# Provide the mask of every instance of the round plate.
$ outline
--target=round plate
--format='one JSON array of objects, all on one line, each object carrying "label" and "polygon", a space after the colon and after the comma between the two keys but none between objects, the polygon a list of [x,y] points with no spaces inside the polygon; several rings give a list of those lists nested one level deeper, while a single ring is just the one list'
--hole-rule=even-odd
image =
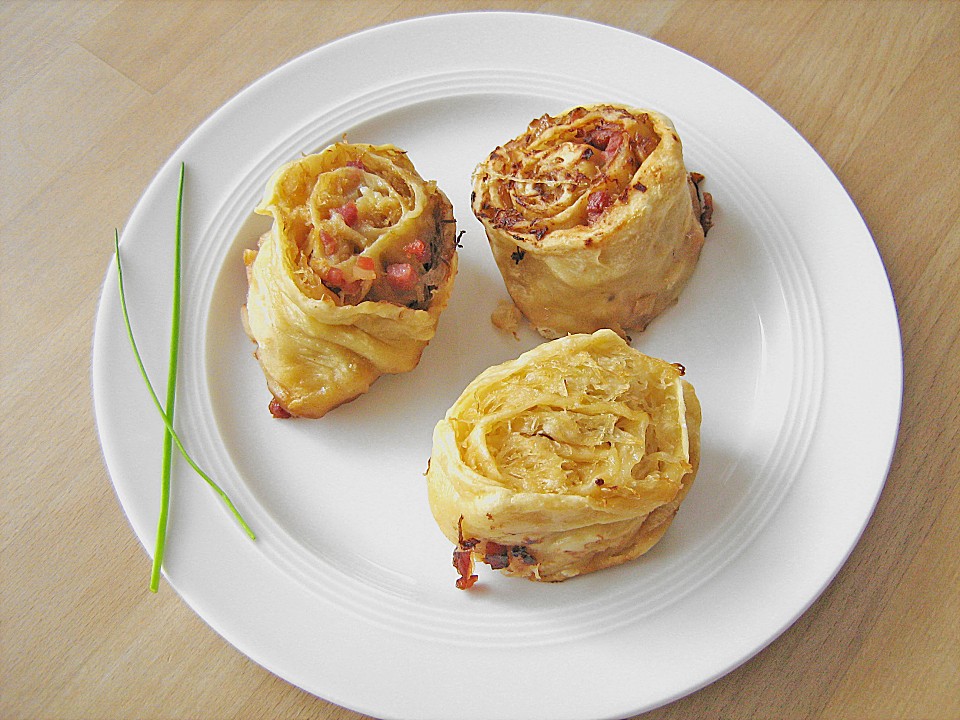
[{"label": "round plate", "polygon": [[[629,32],[567,18],[509,13],[430,16],[376,28],[328,44],[272,72],[234,98],[195,131],[152,181],[123,232],[121,251],[133,329],[161,398],[166,370],[177,174],[185,162],[183,311],[177,426],[193,456],[232,498],[259,536],[249,541],[207,486],[182,462],[176,462],[165,570],[169,583],[209,625],[254,661],[313,694],[379,718],[611,718],[637,714],[689,693],[736,667],[787,628],[830,582],[861,534],[885,481],[898,426],[901,392],[901,345],[890,288],[870,235],[852,202],[828,168],[792,128],[749,92],[693,58]],[[455,589],[451,552],[428,510],[424,480],[433,426],[476,374],[542,342],[528,330],[519,341],[494,329],[488,316],[506,292],[469,203],[471,170],[491,149],[520,133],[533,117],[603,100],[657,109],[675,120],[689,169],[703,173],[717,209],[699,266],[679,302],[632,342],[641,351],[684,365],[703,403],[703,459],[697,482],[664,541],[636,562],[558,584],[529,583],[481,568],[481,582],[469,593]],[[276,421],[267,413],[268,391],[239,318],[247,287],[242,256],[268,225],[252,212],[274,167],[301,154],[316,151],[345,136],[352,142],[391,143],[405,149],[423,177],[436,180],[454,203],[463,245],[454,295],[418,368],[407,374],[380,378],[368,394],[316,421]],[[95,410],[105,458],[121,504],[149,553],[158,512],[162,429],[127,345],[112,265],[97,317],[93,362]]]}]

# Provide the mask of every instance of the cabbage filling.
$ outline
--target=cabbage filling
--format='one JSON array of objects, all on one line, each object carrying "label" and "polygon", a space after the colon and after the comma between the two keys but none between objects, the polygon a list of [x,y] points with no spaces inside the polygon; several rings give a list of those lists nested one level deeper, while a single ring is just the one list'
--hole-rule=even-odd
[{"label": "cabbage filling", "polygon": [[[581,351],[573,358],[553,358],[521,370],[479,392],[473,404],[462,411],[454,424],[465,464],[478,473],[515,490],[542,493],[595,495],[607,493],[625,494],[666,481],[676,484],[689,469],[686,456],[680,371],[662,374],[651,384],[637,366],[642,360],[620,356],[604,357]],[[567,376],[570,366],[579,368],[576,375]]]}]

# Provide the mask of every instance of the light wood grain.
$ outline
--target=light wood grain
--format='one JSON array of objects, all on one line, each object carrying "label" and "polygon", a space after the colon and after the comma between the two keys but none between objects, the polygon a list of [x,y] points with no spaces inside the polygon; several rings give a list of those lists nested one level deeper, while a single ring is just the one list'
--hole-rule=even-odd
[{"label": "light wood grain", "polygon": [[871,230],[890,277],[903,332],[905,394],[900,434],[887,485],[864,536],[837,577],[807,613],[757,657],[697,693],[647,714],[645,718],[950,719],[960,717],[960,414],[960,164],[960,2],[709,2],[692,0],[551,2],[319,2],[182,0],[175,2],[8,2],[0,5],[0,385],[3,485],[0,525],[0,718],[309,718],[351,720],[364,717],[309,695],[258,667],[215,634],[165,584],[156,596],[146,591],[149,561],[121,512],[102,461],[90,402],[90,348],[97,301],[112,252],[111,239],[160,165],[202,120],[238,91],[278,65],[336,37],[374,25],[442,10],[520,9],[576,16],[648,35],[701,59],[755,92],[781,114],[813,145],[847,188]]}]

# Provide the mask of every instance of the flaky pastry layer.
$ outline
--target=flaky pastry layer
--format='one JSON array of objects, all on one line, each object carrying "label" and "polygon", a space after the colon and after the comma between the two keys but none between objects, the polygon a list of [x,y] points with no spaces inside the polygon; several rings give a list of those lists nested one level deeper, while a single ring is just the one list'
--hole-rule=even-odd
[{"label": "flaky pastry layer", "polygon": [[610,104],[580,106],[554,117],[546,115],[531,122],[524,133],[494,150],[473,172],[472,210],[483,224],[497,264],[514,303],[543,336],[548,338],[609,328],[625,336],[628,330],[643,330],[651,320],[676,301],[698,262],[705,235],[699,192],[685,167],[680,139],[672,122],[661,113]]},{"label": "flaky pastry layer", "polygon": [[367,391],[380,374],[412,371],[435,332],[440,314],[447,305],[457,269],[456,227],[451,203],[434,182],[424,181],[404,152],[393,146],[337,143],[322,151],[283,165],[271,177],[256,212],[273,217],[272,228],[262,236],[258,249],[245,251],[249,293],[242,313],[246,331],[256,344],[256,354],[273,397],[270,409],[277,416],[318,417]]},{"label": "flaky pastry layer", "polygon": [[472,560],[484,561],[501,570],[534,580],[557,581],[625,562],[647,552],[665,533],[694,480],[699,465],[701,409],[692,385],[683,379],[682,367],[639,353],[609,329],[589,334],[572,335],[543,344],[509,362],[490,368],[473,380],[435,428],[432,453],[426,477],[430,506],[440,529],[456,547],[454,561],[461,574],[461,585],[469,585]]}]

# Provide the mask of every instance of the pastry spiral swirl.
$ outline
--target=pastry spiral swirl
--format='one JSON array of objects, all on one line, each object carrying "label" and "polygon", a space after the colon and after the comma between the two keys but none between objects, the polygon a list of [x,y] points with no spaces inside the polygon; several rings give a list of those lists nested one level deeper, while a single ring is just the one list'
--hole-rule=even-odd
[{"label": "pastry spiral swirl", "polygon": [[544,337],[555,338],[567,333],[588,333],[607,327],[624,336],[629,329],[641,330],[664,309],[675,302],[697,264],[709,222],[698,191],[684,164],[681,141],[670,119],[656,112],[606,104],[575,108],[555,117],[546,115],[531,122],[524,133],[492,151],[473,171],[472,211],[483,224],[499,270],[516,305]]},{"label": "pastry spiral swirl", "polygon": [[557,581],[631,560],[649,550],[666,531],[693,482],[699,465],[701,410],[693,387],[682,378],[683,368],[639,353],[610,329],[571,335],[540,345],[516,359],[488,369],[471,382],[435,428],[427,477],[428,495],[433,515],[446,537],[457,545],[453,561],[461,575],[458,585],[466,588],[477,578],[471,574],[473,559],[490,563],[495,568],[534,580]]},{"label": "pastry spiral swirl", "polygon": [[447,304],[457,270],[456,227],[451,203],[433,182],[424,181],[404,152],[393,146],[340,143],[283,165],[271,177],[256,212],[274,217],[271,229],[261,237],[258,249],[245,251],[249,294],[242,313],[246,330],[257,346],[256,354],[273,397],[270,409],[277,416],[318,417],[365,392],[380,374],[412,371],[435,332],[440,314]]}]

